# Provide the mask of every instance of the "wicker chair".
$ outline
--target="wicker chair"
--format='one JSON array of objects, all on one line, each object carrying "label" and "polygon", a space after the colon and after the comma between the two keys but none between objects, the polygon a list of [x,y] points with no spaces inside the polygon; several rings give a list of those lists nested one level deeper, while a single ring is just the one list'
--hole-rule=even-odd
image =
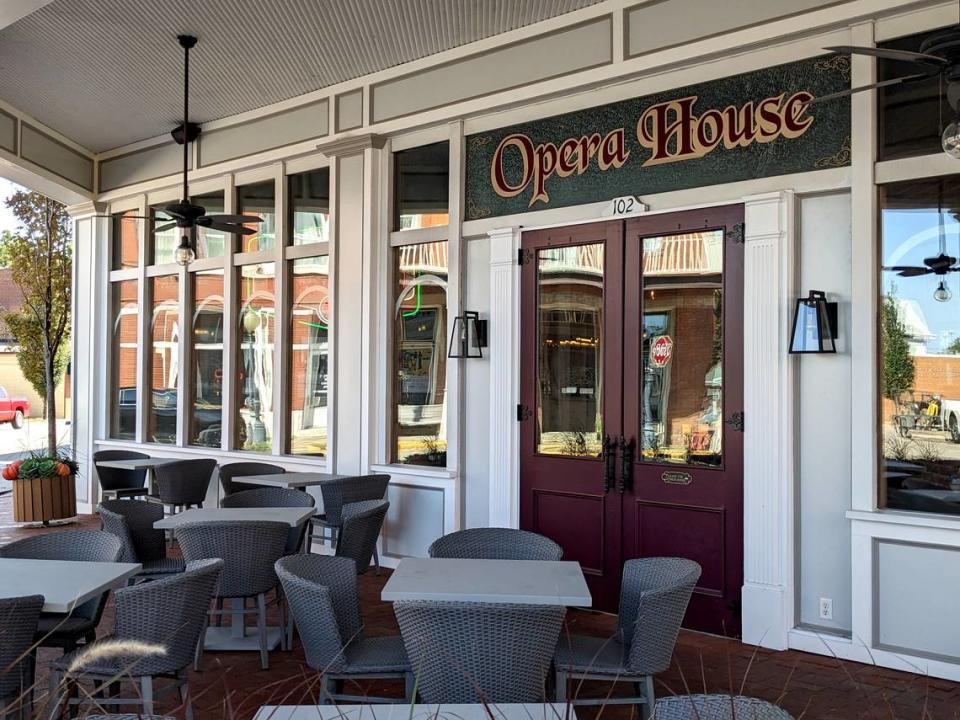
[{"label": "wicker chair", "polygon": [[32,717],[32,708],[29,709],[33,679],[32,648],[44,599],[43,595],[35,595],[0,599],[0,674],[0,720],[17,715],[24,717]]},{"label": "wicker chair", "polygon": [[[316,502],[314,497],[308,493],[292,489],[273,487],[263,487],[233,493],[223,499],[220,506],[224,508],[287,507],[314,507]],[[289,529],[286,550],[288,554],[299,552],[302,547],[309,523],[309,516],[299,525]]]},{"label": "wicker chair", "polygon": [[101,497],[105,499],[115,499],[148,495],[149,491],[146,487],[146,469],[137,470],[105,467],[101,467],[98,463],[102,461],[137,459],[149,459],[149,455],[139,452],[124,450],[102,450],[94,453],[93,458],[101,490]]},{"label": "wicker chair", "polygon": [[704,695],[700,694],[662,698],[656,702],[654,716],[655,720],[793,720],[792,716],[784,710],[766,701],[750,697],[715,694]]},{"label": "wicker chair", "polygon": [[253,462],[236,462],[219,466],[219,478],[224,498],[228,497],[234,493],[254,489],[263,488],[268,486],[249,484],[233,484],[232,479],[236,477],[255,475],[263,475],[282,474],[287,471],[283,468],[269,463]]},{"label": "wicker chair", "polygon": [[654,675],[669,668],[676,639],[694,587],[701,574],[701,568],[696,562],[681,558],[642,558],[628,561],[624,564],[617,634],[613,639],[572,635],[561,638],[555,657],[557,702],[566,702],[567,680],[595,679],[636,683],[641,692],[638,696],[581,700],[573,698],[573,704],[639,704],[642,718],[649,718],[654,704]]},{"label": "wicker chair", "polygon": [[565,607],[559,606],[411,600],[394,602],[394,608],[408,656],[416,673],[420,696],[425,703],[542,703],[545,698],[545,685],[552,657],[564,621]]},{"label": "wicker chair", "polygon": [[176,461],[156,466],[154,471],[157,494],[149,496],[151,500],[168,507],[172,513],[195,506],[202,508],[213,473],[218,464],[212,459],[191,459]]},{"label": "wicker chair", "polygon": [[[0,557],[9,558],[103,562],[118,562],[122,554],[123,546],[119,539],[107,532],[78,530],[45,534],[26,538],[0,548]],[[74,650],[80,642],[93,642],[108,596],[108,591],[100,596],[89,600],[78,606],[70,613],[42,613],[38,623],[36,641],[40,646],[61,648],[66,652]]]},{"label": "wicker chair", "polygon": [[148,580],[183,571],[185,566],[182,558],[168,557],[166,553],[165,532],[154,528],[154,523],[163,518],[163,507],[155,503],[138,500],[115,500],[101,502],[100,515],[104,530],[118,537],[123,544],[122,562],[134,562],[142,564],[142,568],[136,577]]},{"label": "wicker chair", "polygon": [[71,705],[92,702],[98,706],[140,704],[144,715],[152,715],[154,710],[154,677],[171,678],[174,684],[159,688],[158,694],[177,688],[188,719],[193,717],[189,691],[187,669],[196,651],[206,624],[206,613],[224,564],[220,559],[188,563],[183,573],[119,590],[115,594],[115,615],[114,634],[97,642],[130,641],[162,646],[164,654],[118,655],[111,653],[98,657],[75,673],[68,673],[69,666],[84,649],[68,654],[51,663],[50,687],[51,707],[50,717],[56,717],[68,686],[86,680],[94,681],[98,690],[119,680],[133,683],[138,687],[131,697],[100,697],[90,699],[93,693],[67,700]]},{"label": "wicker chair", "polygon": [[[311,551],[313,539],[318,539],[322,542],[329,538],[335,547],[342,523],[342,510],[345,504],[370,500],[385,499],[390,479],[390,475],[380,474],[346,477],[325,481],[319,485],[323,502],[323,512],[315,515],[312,521],[313,528],[308,538],[307,552]],[[379,569],[378,557],[374,558]]]},{"label": "wicker chair", "polygon": [[[189,562],[209,558],[220,558],[225,562],[216,596],[217,609],[209,612],[212,617],[219,618],[228,613],[233,615],[233,622],[245,624],[245,615],[256,613],[262,669],[268,669],[268,635],[266,613],[266,594],[279,584],[274,568],[275,562],[286,554],[285,549],[289,528],[287,523],[254,521],[236,522],[218,521],[182,524],[176,531],[183,557]],[[246,608],[246,599],[256,597],[257,609]],[[224,598],[232,600],[230,612],[222,610]]]},{"label": "wicker chair", "polygon": [[560,561],[564,550],[556,543],[548,538],[533,532],[507,528],[475,528],[454,532],[443,536],[434,541],[428,549],[429,556],[435,558],[453,558]]},{"label": "wicker chair", "polygon": [[[323,681],[320,702],[350,700],[366,702],[412,702],[413,674],[400,636],[365,638],[361,636],[361,620],[358,595],[356,570],[352,559],[302,554],[284,557],[276,563],[276,571],[282,585],[302,641],[308,666],[322,672]],[[342,682],[372,678],[402,678],[405,682],[405,694],[402,700],[345,695],[338,689]]]},{"label": "wicker chair", "polygon": [[[371,559],[376,553],[377,542],[390,504],[387,500],[370,500],[346,504],[342,510],[342,523],[335,553],[336,557],[348,557],[355,561],[357,574],[365,573],[370,567]],[[376,570],[379,574],[379,564]]]}]

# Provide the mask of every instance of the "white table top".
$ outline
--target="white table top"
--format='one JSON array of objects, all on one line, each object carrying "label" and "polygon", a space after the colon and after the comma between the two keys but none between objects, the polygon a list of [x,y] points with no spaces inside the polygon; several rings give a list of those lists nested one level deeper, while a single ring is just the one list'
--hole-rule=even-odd
[{"label": "white table top", "polygon": [[592,605],[592,598],[579,564],[571,561],[530,561],[430,558],[403,558],[380,594],[384,601],[411,600],[427,600],[556,605],[587,607]]},{"label": "white table top", "polygon": [[412,709],[408,704],[345,704],[317,706],[262,706],[253,720],[498,720],[578,720],[574,708],[564,703],[546,704],[490,704],[486,706],[479,704],[414,705]]},{"label": "white table top", "polygon": [[183,524],[203,522],[230,521],[238,522],[245,521],[273,521],[284,522],[293,527],[315,513],[315,509],[311,507],[294,507],[292,508],[195,508],[157,520],[154,524],[154,529],[175,529]]},{"label": "white table top", "polygon": [[299,488],[319,485],[325,482],[345,478],[351,476],[314,472],[288,472],[290,473],[259,475],[241,476],[232,478],[232,483],[275,486],[285,488]]},{"label": "white table top", "polygon": [[118,563],[0,558],[0,598],[5,598],[41,594],[45,597],[44,612],[67,613],[75,606],[99,595],[111,588],[122,585],[141,570],[141,565],[136,563]]},{"label": "white table top", "polygon": [[139,469],[148,469],[177,461],[177,459],[171,458],[140,458],[138,459],[126,459],[97,461],[95,465],[113,468],[138,470]]}]

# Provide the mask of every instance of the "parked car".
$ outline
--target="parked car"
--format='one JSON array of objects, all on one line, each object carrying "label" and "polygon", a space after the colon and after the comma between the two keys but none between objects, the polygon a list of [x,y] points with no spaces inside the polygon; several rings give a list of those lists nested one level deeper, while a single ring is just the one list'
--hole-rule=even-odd
[{"label": "parked car", "polygon": [[22,428],[24,424],[30,408],[29,402],[26,398],[20,397],[13,397],[9,395],[4,387],[0,385],[0,423],[5,423],[10,422],[15,429]]}]

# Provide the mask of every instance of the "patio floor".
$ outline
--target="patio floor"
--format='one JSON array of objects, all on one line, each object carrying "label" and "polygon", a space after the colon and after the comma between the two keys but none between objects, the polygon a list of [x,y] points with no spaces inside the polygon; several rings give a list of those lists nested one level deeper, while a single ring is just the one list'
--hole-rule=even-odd
[{"label": "patio floor", "polygon": [[[756,649],[732,640],[685,631],[679,637],[672,666],[657,678],[658,695],[687,692],[738,692],[776,702],[797,718],[808,720],[943,720],[960,718],[960,684],[793,651],[777,652]],[[310,703],[316,674],[304,665],[302,649],[296,644],[293,652],[272,652],[269,671],[261,671],[256,653],[206,653],[204,671],[190,674],[198,720],[250,719],[260,705]],[[386,570],[378,577],[371,572],[360,578],[361,603],[367,635],[398,633],[391,606],[378,598],[389,574]],[[612,615],[572,610],[567,617],[570,632],[610,636],[616,627]],[[10,495],[0,497],[0,545],[36,532],[57,532],[76,529],[77,525],[41,530],[18,528],[11,520]],[[589,719],[600,717],[629,718],[635,712],[632,706],[611,706],[604,708],[577,708],[578,717]],[[402,685],[385,681],[366,685],[362,691],[389,696],[401,694]],[[46,688],[45,667],[56,651],[40,651],[38,687]],[[608,686],[601,683],[584,683],[581,696],[604,696]],[[79,527],[98,529],[97,516],[82,516]],[[112,626],[112,609],[108,607],[100,631],[107,634]],[[173,711],[173,704],[165,706],[161,700],[158,710]]]}]

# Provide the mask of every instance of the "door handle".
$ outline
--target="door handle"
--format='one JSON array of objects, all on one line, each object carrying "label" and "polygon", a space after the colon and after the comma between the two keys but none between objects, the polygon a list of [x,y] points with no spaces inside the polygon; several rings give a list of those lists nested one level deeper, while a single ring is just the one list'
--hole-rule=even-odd
[{"label": "door handle", "polygon": [[607,433],[602,440],[602,451],[601,455],[603,464],[603,488],[604,494],[609,493],[615,481],[616,443]]},{"label": "door handle", "polygon": [[627,441],[622,434],[618,441],[621,465],[620,478],[618,490],[621,495],[628,491],[632,491],[633,487],[632,477],[633,467],[633,440]]}]

